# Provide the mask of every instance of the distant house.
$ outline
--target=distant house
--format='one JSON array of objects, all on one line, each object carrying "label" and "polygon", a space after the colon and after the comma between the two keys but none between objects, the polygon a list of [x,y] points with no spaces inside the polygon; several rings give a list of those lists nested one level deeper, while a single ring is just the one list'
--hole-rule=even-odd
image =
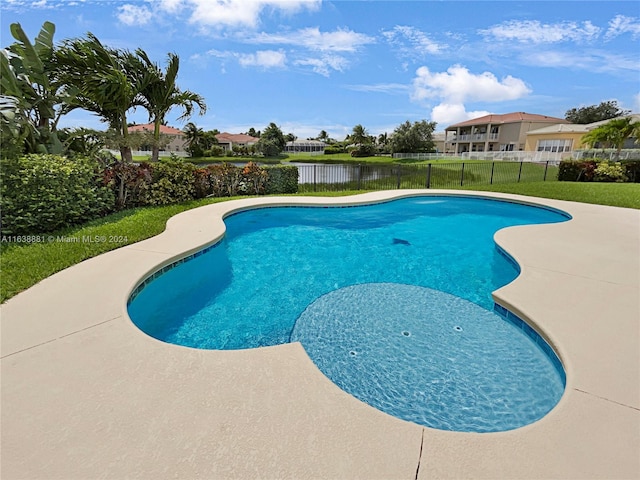
[{"label": "distant house", "polygon": [[246,134],[234,134],[223,132],[215,136],[218,142],[218,145],[226,151],[232,151],[236,148],[244,147],[248,147],[257,143],[260,139]]},{"label": "distant house", "polygon": [[[582,141],[582,137],[590,131],[613,120],[609,119],[589,124],[561,124],[553,125],[529,131],[526,136],[525,151],[567,152],[589,148]],[[638,148],[638,144],[634,144],[634,139],[629,138],[622,147],[631,149]],[[640,114],[629,114],[617,118],[622,118],[631,117],[632,122],[640,121]]]},{"label": "distant house", "polygon": [[305,140],[303,141],[290,141],[286,143],[284,152],[289,153],[315,153],[324,152],[324,150],[327,145],[325,142],[317,140]]},{"label": "distant house", "polygon": [[446,151],[446,146],[445,148],[446,140],[446,133],[444,132],[434,132],[432,135],[432,139],[434,143],[434,147],[437,153],[442,153]]},{"label": "distant house", "polygon": [[[160,134],[167,137],[169,139],[169,143],[160,150],[171,152],[184,152],[186,139],[185,133],[176,128],[162,125],[160,127]],[[142,124],[140,125],[133,125],[127,128],[129,133],[142,132],[147,132],[153,134],[154,130],[154,124]],[[151,145],[146,145],[141,148],[141,151],[151,151]]]},{"label": "distant house", "polygon": [[550,152],[570,152],[584,147],[581,138],[589,131],[588,125],[580,124],[556,124],[529,131],[526,135],[525,147],[525,151]]},{"label": "distant house", "polygon": [[529,131],[551,125],[569,123],[566,119],[522,112],[514,112],[505,114],[488,115],[451,125],[445,129],[445,148],[447,153],[460,154],[467,152],[521,151],[525,149],[526,135]]}]

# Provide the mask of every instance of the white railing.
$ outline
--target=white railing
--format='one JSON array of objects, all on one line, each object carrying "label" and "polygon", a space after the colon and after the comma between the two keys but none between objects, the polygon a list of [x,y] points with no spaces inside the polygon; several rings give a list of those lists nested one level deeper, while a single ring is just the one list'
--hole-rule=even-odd
[{"label": "white railing", "polygon": [[[184,158],[189,156],[188,152],[184,151],[172,151],[174,152],[166,151],[159,151],[159,157],[170,157],[172,154],[178,157]],[[132,156],[147,156],[151,157],[152,153],[151,151],[132,150]],[[109,151],[116,156],[120,156],[120,151],[111,149],[107,151]]]},{"label": "white railing", "polygon": [[392,155],[394,159],[406,159],[425,160],[448,159],[460,159],[460,156],[458,155],[443,153],[396,153]]},{"label": "white railing", "polygon": [[519,151],[499,151],[495,152],[464,152],[458,156],[464,160],[479,160],[502,161],[529,162],[559,162],[565,158],[571,158],[571,152]]}]

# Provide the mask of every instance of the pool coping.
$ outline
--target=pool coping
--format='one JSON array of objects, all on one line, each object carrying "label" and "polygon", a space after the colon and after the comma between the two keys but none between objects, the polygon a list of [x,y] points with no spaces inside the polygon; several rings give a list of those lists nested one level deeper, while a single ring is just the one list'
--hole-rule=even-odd
[{"label": "pool coping", "polygon": [[[43,281],[0,306],[2,366],[2,440],[0,462],[3,478],[435,478],[640,478],[640,275],[640,211],[636,210],[496,193],[438,190],[398,190],[343,197],[255,197],[203,206],[171,217],[163,234],[80,263]],[[205,351],[165,344],[141,333],[126,316],[126,301],[140,280],[153,271],[217,242],[224,234],[223,216],[261,205],[358,205],[417,195],[476,196],[544,206],[569,213],[573,219],[563,223],[509,227],[496,233],[495,240],[522,268],[519,278],[493,293],[495,301],[532,325],[556,351],[568,373],[565,394],[555,409],[538,422],[510,432],[483,434],[438,431],[397,419],[363,404],[336,387],[319,372],[298,343],[236,352]]]}]

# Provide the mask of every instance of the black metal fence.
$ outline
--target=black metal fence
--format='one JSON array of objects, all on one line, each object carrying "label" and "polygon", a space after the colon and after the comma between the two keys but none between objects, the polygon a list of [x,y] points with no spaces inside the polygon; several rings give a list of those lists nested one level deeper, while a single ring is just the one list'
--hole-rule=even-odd
[{"label": "black metal fence", "polygon": [[362,165],[340,164],[297,164],[299,171],[299,191],[304,192],[405,189],[426,188],[454,188],[464,186],[519,182],[542,181],[553,181],[557,180],[558,162],[472,162],[434,163],[418,165],[405,165],[401,164],[387,165],[366,164]]}]

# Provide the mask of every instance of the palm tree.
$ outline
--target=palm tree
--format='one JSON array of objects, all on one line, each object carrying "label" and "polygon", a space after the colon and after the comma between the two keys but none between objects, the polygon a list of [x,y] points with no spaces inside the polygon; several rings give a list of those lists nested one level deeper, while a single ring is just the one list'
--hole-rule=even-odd
[{"label": "palm tree", "polygon": [[152,153],[152,161],[157,161],[159,152],[160,134],[160,127],[164,122],[167,114],[173,107],[181,107],[184,113],[180,116],[179,120],[188,119],[192,114],[194,106],[198,107],[202,116],[206,111],[206,105],[203,98],[199,95],[189,91],[181,91],[176,83],[179,67],[179,58],[176,54],[168,53],[167,69],[163,72],[156,63],[151,62],[144,50],[138,49],[136,53],[149,73],[151,79],[140,92],[140,104],[149,112],[149,119],[154,125]]},{"label": "palm tree", "polygon": [[365,128],[360,124],[354,126],[350,138],[350,139],[355,145],[360,145],[368,141],[369,137],[368,133]]},{"label": "palm tree", "polygon": [[[64,111],[66,113],[76,108],[82,108],[96,114],[118,134],[118,146],[121,156],[122,165],[132,162],[132,155],[128,132],[127,111],[141,104],[140,93],[151,79],[148,70],[144,69],[138,57],[128,51],[105,47],[93,34],[89,33],[83,38],[66,40],[55,52],[59,76],[57,80],[70,98],[65,102]],[[116,168],[116,175],[118,186],[118,204],[123,207],[125,200],[126,169]]]},{"label": "palm tree", "polygon": [[59,81],[71,98],[65,105],[65,114],[76,108],[82,108],[96,114],[120,135],[119,146],[122,162],[132,162],[131,148],[128,143],[127,111],[139,104],[141,92],[150,80],[148,71],[143,70],[138,59],[131,52],[105,47],[93,34],[88,33],[86,38],[65,40],[55,53],[57,64],[60,71]]},{"label": "palm tree", "polygon": [[614,119],[590,131],[582,137],[582,141],[592,147],[597,143],[601,143],[605,146],[609,146],[616,149],[616,158],[618,158],[625,141],[629,138],[632,137],[639,127],[640,122],[631,123],[633,119],[632,117],[623,117]]},{"label": "palm tree", "polygon": [[204,137],[204,133],[202,129],[197,127],[194,123],[190,122],[185,125],[183,131],[186,137],[186,150],[189,151],[192,157],[201,156],[201,154],[197,154],[203,150],[201,144]]}]

